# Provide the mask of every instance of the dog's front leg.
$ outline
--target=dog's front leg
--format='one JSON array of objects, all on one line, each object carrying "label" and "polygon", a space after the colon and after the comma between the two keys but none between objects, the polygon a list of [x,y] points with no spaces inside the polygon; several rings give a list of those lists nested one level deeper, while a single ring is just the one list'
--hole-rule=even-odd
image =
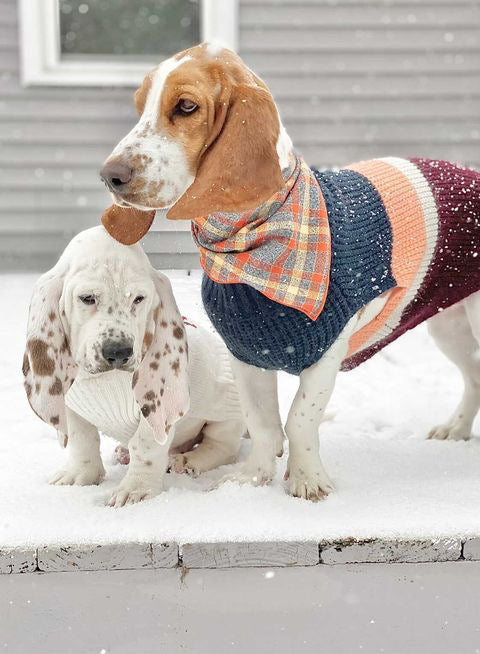
[{"label": "dog's front leg", "polygon": [[232,367],[240,397],[241,404],[245,422],[251,439],[251,450],[246,461],[242,463],[237,471],[224,477],[221,481],[235,481],[241,483],[252,483],[256,485],[262,485],[270,482],[275,472],[275,465],[276,455],[281,455],[283,444],[283,433],[279,411],[278,404],[276,371],[265,370],[242,362],[232,356]]},{"label": "dog's front leg", "polygon": [[68,459],[67,465],[51,478],[49,484],[62,485],[98,485],[104,476],[105,471],[100,454],[100,438],[96,428],[66,406],[66,413],[68,433],[67,449]]},{"label": "dog's front leg", "polygon": [[172,430],[167,442],[161,445],[155,440],[153,431],[142,414],[139,426],[135,434],[131,439],[128,446],[130,457],[129,467],[125,476],[108,501],[108,505],[116,508],[151,498],[159,494],[163,489],[163,479],[167,468],[169,447],[174,435]]},{"label": "dog's front leg", "polygon": [[318,431],[325,409],[333,391],[336,376],[348,350],[348,342],[358,319],[354,316],[337,339],[319,361],[302,372],[300,376],[300,385],[289,412],[286,427],[286,432],[289,443],[289,455],[286,476],[289,493],[294,496],[316,501],[322,499],[334,488],[324,468],[320,457]]}]

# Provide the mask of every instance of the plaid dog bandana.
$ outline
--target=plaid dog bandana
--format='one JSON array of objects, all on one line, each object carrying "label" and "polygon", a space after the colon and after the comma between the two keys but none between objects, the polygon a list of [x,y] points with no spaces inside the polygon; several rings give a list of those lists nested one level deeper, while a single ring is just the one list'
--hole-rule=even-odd
[{"label": "plaid dog bandana", "polygon": [[327,212],[320,187],[312,172],[302,158],[294,156],[285,175],[285,187],[256,209],[238,213],[217,212],[192,221],[192,234],[200,252],[200,263],[209,278],[218,283],[242,283],[251,286],[275,302],[300,310],[314,321],[321,313],[327,297],[331,256],[331,243]]}]

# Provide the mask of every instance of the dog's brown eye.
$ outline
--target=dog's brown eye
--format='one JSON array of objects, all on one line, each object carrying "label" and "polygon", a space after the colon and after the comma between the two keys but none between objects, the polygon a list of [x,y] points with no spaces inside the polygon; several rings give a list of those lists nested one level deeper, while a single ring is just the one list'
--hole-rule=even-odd
[{"label": "dog's brown eye", "polygon": [[192,101],[187,99],[183,99],[178,102],[177,107],[177,112],[183,115],[190,115],[198,109],[198,105]]},{"label": "dog's brown eye", "polygon": [[140,295],[134,299],[134,304],[138,304],[142,302],[145,298],[144,296]]},{"label": "dog's brown eye", "polygon": [[89,305],[93,305],[96,303],[96,299],[94,295],[83,295],[85,296],[80,296],[79,298],[84,304]]}]

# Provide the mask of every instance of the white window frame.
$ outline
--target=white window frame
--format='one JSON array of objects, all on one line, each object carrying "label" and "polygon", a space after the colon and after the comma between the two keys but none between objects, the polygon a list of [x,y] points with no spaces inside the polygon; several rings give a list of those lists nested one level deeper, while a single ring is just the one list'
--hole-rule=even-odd
[{"label": "white window frame", "polygon": [[[59,7],[58,0],[19,0],[20,44],[22,63],[22,81],[25,86],[48,85],[73,86],[137,86],[142,80],[146,71],[159,63],[155,58],[146,56],[144,60],[132,62],[92,60],[80,61],[61,58],[60,40]],[[236,51],[238,42],[238,0],[201,0],[201,31],[202,41],[215,42]]]}]

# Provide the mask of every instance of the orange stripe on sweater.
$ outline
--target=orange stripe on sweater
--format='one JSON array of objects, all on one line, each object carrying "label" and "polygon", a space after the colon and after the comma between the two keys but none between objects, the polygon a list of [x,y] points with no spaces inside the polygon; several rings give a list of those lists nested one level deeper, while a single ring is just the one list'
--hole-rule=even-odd
[{"label": "orange stripe on sweater", "polygon": [[[399,287],[392,290],[388,299],[380,314],[352,336],[350,340],[348,357],[361,350],[374,334],[383,328],[391,315],[402,301],[408,289],[413,282],[422,261],[426,246],[426,235],[423,211],[415,189],[408,178],[397,167],[377,159],[357,163],[345,167],[365,176],[380,194],[392,227],[392,273]],[[408,257],[404,256],[408,251]]]}]

